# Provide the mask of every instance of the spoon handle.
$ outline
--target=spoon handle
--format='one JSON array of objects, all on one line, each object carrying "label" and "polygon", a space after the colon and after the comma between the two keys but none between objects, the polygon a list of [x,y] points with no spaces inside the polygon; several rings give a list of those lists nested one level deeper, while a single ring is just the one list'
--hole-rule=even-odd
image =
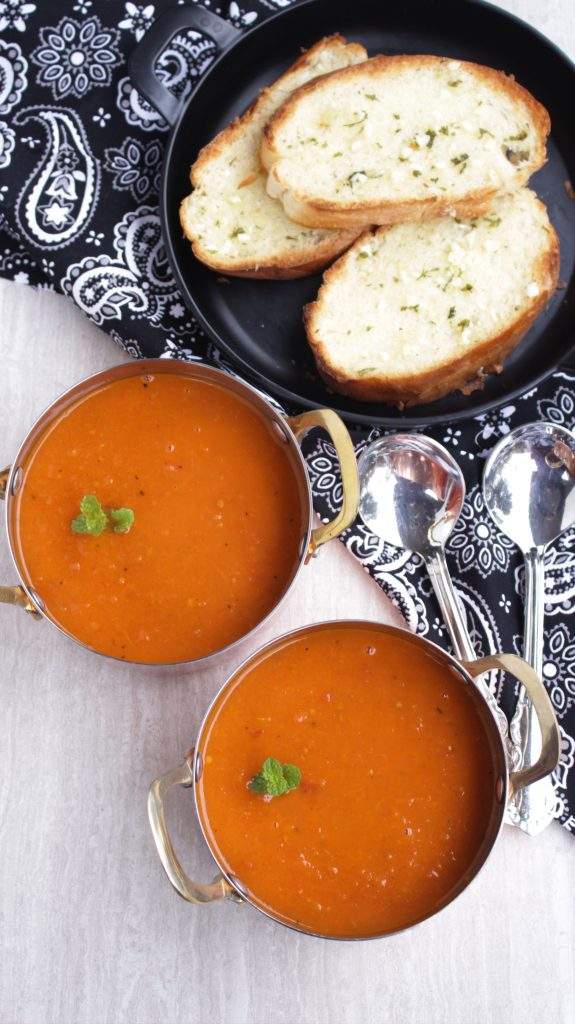
[{"label": "spoon handle", "polygon": [[[544,613],[544,548],[534,548],[525,553],[525,610],[524,633],[524,657],[538,675],[542,676],[543,664]],[[521,691],[525,701],[525,690]]]},{"label": "spoon handle", "polygon": [[[543,667],[544,609],[544,548],[531,548],[525,555],[525,590],[524,657],[541,679]],[[514,801],[514,823],[529,835],[536,835],[549,825],[554,816],[555,794],[551,777],[548,777],[520,791]],[[521,760],[519,767],[527,767],[535,763],[541,751],[541,732],[533,706],[522,686],[510,728],[511,737],[520,752]]]},{"label": "spoon handle", "polygon": [[[470,636],[465,619],[460,607],[447,564],[443,548],[437,548],[425,556],[425,562],[435,594],[457,658],[464,661],[472,661],[478,658]],[[491,691],[482,678],[478,676],[476,680],[495,717],[507,751],[508,761],[513,765],[517,759],[517,752],[513,748],[509,740],[507,718],[497,703]]]},{"label": "spoon handle", "polygon": [[437,549],[425,557],[426,565],[435,594],[457,658],[464,660],[475,660],[477,655],[471,640],[464,617],[461,611],[446,561],[444,549]]}]

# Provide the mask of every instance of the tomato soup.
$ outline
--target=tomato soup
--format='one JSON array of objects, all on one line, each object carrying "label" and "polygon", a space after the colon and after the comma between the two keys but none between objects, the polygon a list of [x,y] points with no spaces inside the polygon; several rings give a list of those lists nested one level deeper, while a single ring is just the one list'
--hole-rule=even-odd
[{"label": "tomato soup", "polygon": [[[308,516],[305,476],[295,466],[296,455],[259,408],[223,386],[174,372],[122,376],[86,394],[49,424],[23,465],[23,482],[16,499],[15,548],[23,578],[41,596],[49,616],[69,634],[99,652],[122,659],[152,663],[187,661],[212,653],[245,635],[275,606],[296,571]],[[84,495],[96,495],[103,507],[132,509],[135,521],[127,534],[107,529],[98,536],[77,534],[70,527]]]},{"label": "tomato soup", "polygon": [[[258,906],[291,925],[328,936],[363,937],[394,931],[426,917],[448,902],[455,887],[470,872],[483,844],[495,803],[495,759],[469,684],[409,637],[381,629],[343,624],[312,628],[275,645],[238,673],[211,710],[199,741],[204,767],[197,790],[198,813],[207,839],[222,868],[236,879]],[[289,792],[273,797],[252,791],[249,785],[269,756],[301,769],[301,783]]]}]

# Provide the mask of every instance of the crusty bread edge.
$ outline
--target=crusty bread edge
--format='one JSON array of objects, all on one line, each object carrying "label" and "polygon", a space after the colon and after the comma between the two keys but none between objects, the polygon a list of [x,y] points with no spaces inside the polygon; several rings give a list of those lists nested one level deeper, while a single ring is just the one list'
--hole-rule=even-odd
[{"label": "crusty bread edge", "polygon": [[[537,262],[534,278],[540,285],[540,292],[527,309],[504,330],[488,338],[448,364],[441,364],[422,373],[414,373],[394,378],[377,375],[364,378],[348,378],[332,365],[326,344],[317,334],[315,318],[323,300],[322,293],[327,285],[332,285],[341,271],[344,257],[332,265],[326,272],[316,300],[304,307],[303,317],[307,338],[313,353],[319,373],[333,391],[366,402],[385,402],[402,408],[431,402],[456,390],[474,390],[482,387],[487,374],[501,371],[505,360],[522,339],[544,308],[557,287],[560,262],[559,242],[554,226],[550,224],[550,239],[548,247]],[[361,247],[364,239],[371,236],[372,232],[365,232],[352,248]],[[387,228],[378,228],[383,233]]]},{"label": "crusty bread edge", "polygon": [[320,210],[306,204],[298,203],[288,191],[281,196],[285,212],[293,222],[309,228],[338,230],[363,229],[373,226],[392,226],[399,223],[430,220],[449,215],[464,219],[471,219],[488,212],[500,193],[496,190],[486,188],[461,201],[448,201],[440,197],[431,197],[425,204],[415,200],[409,200],[398,204],[377,207],[364,211],[343,211],[339,212]]},{"label": "crusty bread edge", "polygon": [[[307,227],[328,227],[327,218],[312,224],[313,211],[359,212],[365,211],[364,223],[394,223],[412,213],[409,219],[423,219],[423,211],[432,208],[431,217],[440,216],[457,205],[474,200],[475,194],[471,193],[456,201],[433,196],[408,202],[397,216],[394,211],[398,204],[392,201],[373,207],[368,200],[351,199],[335,203],[289,189],[281,174],[281,158],[275,147],[275,134],[282,126],[301,96],[322,87],[325,81],[337,75],[338,79],[366,74],[375,75],[393,66],[404,63],[434,64],[443,59],[432,55],[380,55],[360,64],[331,72],[307,83],[295,90],[274,114],[264,129],[260,154],[262,164],[270,174],[270,190],[275,195],[283,190],[290,192],[291,200],[306,207]],[[550,129],[550,119],[547,111],[526,88],[505,72],[472,62],[460,61],[480,77],[489,80],[528,108],[538,134],[533,159],[527,163],[513,183],[514,190],[525,185],[531,175],[543,165],[546,159],[546,142]],[[490,191],[493,198],[500,192],[495,189]],[[347,221],[348,227],[354,222]]]}]

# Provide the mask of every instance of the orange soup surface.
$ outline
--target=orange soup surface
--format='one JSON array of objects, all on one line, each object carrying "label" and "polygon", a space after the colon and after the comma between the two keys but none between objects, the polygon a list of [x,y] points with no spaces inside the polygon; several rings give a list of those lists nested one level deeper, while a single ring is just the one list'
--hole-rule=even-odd
[{"label": "orange soup surface", "polygon": [[[284,592],[298,564],[299,547],[304,530],[304,497],[289,450],[266,418],[249,403],[219,385],[167,372],[118,379],[88,394],[50,424],[24,468],[24,479],[16,504],[16,551],[25,580],[41,595],[49,615],[71,635],[100,652],[123,659],[151,663],[186,661],[204,656],[241,637],[266,616]],[[108,529],[97,537],[73,533],[70,524],[84,495],[95,494],[104,507],[131,507],[136,518],[129,533],[118,534]]]},{"label": "orange soup surface", "polygon": [[[323,935],[355,937],[386,933],[413,923],[440,908],[471,867],[485,837],[494,803],[494,762],[487,735],[466,683],[409,639],[379,629],[327,625],[281,644],[238,675],[211,711],[202,735],[203,772],[197,789],[198,811],[207,837],[222,867],[240,881],[256,904],[288,923]],[[269,756],[301,769],[299,788],[272,798],[254,793],[247,785]]]}]

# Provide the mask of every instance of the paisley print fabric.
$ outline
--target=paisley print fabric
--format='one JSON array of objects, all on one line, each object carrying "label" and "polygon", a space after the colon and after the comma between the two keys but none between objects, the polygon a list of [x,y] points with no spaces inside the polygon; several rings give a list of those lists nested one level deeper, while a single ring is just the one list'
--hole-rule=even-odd
[{"label": "paisley print fabric", "polygon": [[[157,201],[164,145],[170,127],[129,81],[128,56],[161,12],[176,0],[156,0],[152,3],[99,0],[53,0],[49,3],[0,0],[0,275],[15,282],[62,292],[134,358],[148,356],[210,362],[235,375],[235,370],[193,321],[177,290],[162,245]],[[429,430],[460,461],[467,479],[467,500],[446,553],[477,653],[522,650],[523,571],[518,550],[493,526],[481,499],[481,474],[485,458],[495,443],[515,426],[541,417],[575,429],[575,373],[563,368],[537,390],[472,420]],[[558,820],[575,833],[575,533],[567,533],[549,551],[547,561],[544,679],[560,723],[562,742],[561,761],[555,776]],[[411,629],[448,648],[449,640],[420,558],[388,546],[357,521],[342,540],[393,601]],[[157,59],[156,74],[176,97],[185,97],[218,53],[212,38],[196,30],[176,34]],[[331,517],[341,502],[341,485],[334,451],[325,437],[312,435],[305,448],[316,506],[322,517]],[[241,32],[289,5],[289,0],[200,0],[203,6],[229,21]],[[517,696],[512,682],[494,673],[488,685],[509,716]],[[353,433],[358,452],[382,432],[357,429]]]}]

